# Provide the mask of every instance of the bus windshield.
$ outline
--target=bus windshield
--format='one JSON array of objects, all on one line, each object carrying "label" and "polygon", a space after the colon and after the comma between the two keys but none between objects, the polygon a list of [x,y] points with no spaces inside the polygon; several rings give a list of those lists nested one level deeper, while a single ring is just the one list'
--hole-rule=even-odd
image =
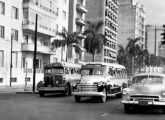
[{"label": "bus windshield", "polygon": [[63,74],[64,73],[64,69],[61,67],[59,68],[53,68],[45,69],[45,73],[50,73],[59,74]]},{"label": "bus windshield", "polygon": [[103,75],[104,69],[102,68],[84,68],[81,70],[81,74],[82,76],[87,75]]}]

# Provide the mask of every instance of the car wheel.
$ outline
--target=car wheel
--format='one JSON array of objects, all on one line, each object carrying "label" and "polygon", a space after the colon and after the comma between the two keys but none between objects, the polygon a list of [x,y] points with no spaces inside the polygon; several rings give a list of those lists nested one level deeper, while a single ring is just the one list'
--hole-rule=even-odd
[{"label": "car wheel", "polygon": [[65,96],[69,96],[70,94],[70,88],[68,84],[65,85],[65,89],[66,91],[64,93]]},{"label": "car wheel", "polygon": [[74,96],[76,102],[79,103],[81,100],[81,96]]},{"label": "car wheel", "polygon": [[107,98],[107,95],[105,87],[103,90],[103,96],[101,96],[101,103],[105,103]]},{"label": "car wheel", "polygon": [[132,113],[133,111],[133,106],[132,106],[128,104],[124,104],[124,107],[125,113]]},{"label": "car wheel", "polygon": [[117,99],[118,98],[121,98],[122,96],[122,94],[120,93],[118,94],[116,94]]},{"label": "car wheel", "polygon": [[162,108],[164,115],[165,113],[165,107]]},{"label": "car wheel", "polygon": [[45,95],[45,93],[43,92],[39,92],[40,97],[44,97]]}]

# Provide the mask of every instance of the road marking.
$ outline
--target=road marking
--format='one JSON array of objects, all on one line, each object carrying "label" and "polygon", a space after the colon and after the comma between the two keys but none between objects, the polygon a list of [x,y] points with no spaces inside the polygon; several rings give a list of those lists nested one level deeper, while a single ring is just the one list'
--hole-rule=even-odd
[{"label": "road marking", "polygon": [[105,113],[101,115],[103,117],[107,116],[109,113]]}]

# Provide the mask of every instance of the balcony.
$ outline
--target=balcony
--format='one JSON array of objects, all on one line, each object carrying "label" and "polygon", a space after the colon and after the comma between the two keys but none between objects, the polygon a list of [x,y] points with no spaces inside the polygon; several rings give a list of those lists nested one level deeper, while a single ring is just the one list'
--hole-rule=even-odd
[{"label": "balcony", "polygon": [[[50,48],[51,47],[41,45],[37,45],[37,53],[46,54],[50,55],[53,54]],[[34,44],[22,43],[22,51],[25,52],[33,52],[34,50]]]},{"label": "balcony", "polygon": [[85,20],[84,20],[81,18],[76,18],[76,22],[78,25],[85,26],[86,25]]},{"label": "balcony", "polygon": [[77,4],[76,7],[77,10],[83,13],[87,13],[87,9],[81,4]]},{"label": "balcony", "polygon": [[42,14],[46,14],[48,16],[56,18],[57,16],[57,12],[45,4],[41,3],[37,2],[39,1],[29,0],[23,0],[23,8],[27,8],[32,10],[41,12]]},{"label": "balcony", "polygon": [[[51,28],[51,27],[43,25],[39,23],[38,24],[38,30],[37,30],[39,35],[44,35],[53,37],[51,36],[55,36],[56,32],[56,30]],[[27,20],[23,20],[23,31],[30,34],[34,34],[35,30],[35,22],[33,21],[28,20],[26,19]]]}]

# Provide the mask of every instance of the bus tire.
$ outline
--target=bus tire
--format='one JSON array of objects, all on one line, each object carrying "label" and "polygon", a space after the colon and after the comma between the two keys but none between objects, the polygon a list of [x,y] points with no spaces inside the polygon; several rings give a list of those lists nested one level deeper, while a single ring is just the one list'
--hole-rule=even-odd
[{"label": "bus tire", "polygon": [[117,99],[118,98],[121,98],[123,96],[121,95],[123,94],[120,93],[116,94]]},{"label": "bus tire", "polygon": [[40,97],[44,97],[45,96],[45,92],[41,92],[40,90],[39,95]]},{"label": "bus tire", "polygon": [[74,96],[76,103],[79,103],[81,100],[81,96]]},{"label": "bus tire", "polygon": [[65,96],[69,96],[71,93],[71,91],[68,83],[67,85],[66,83],[65,87],[66,91],[64,93]]},{"label": "bus tire", "polygon": [[105,87],[103,90],[103,96],[100,97],[101,103],[105,103],[107,98],[107,95]]}]

